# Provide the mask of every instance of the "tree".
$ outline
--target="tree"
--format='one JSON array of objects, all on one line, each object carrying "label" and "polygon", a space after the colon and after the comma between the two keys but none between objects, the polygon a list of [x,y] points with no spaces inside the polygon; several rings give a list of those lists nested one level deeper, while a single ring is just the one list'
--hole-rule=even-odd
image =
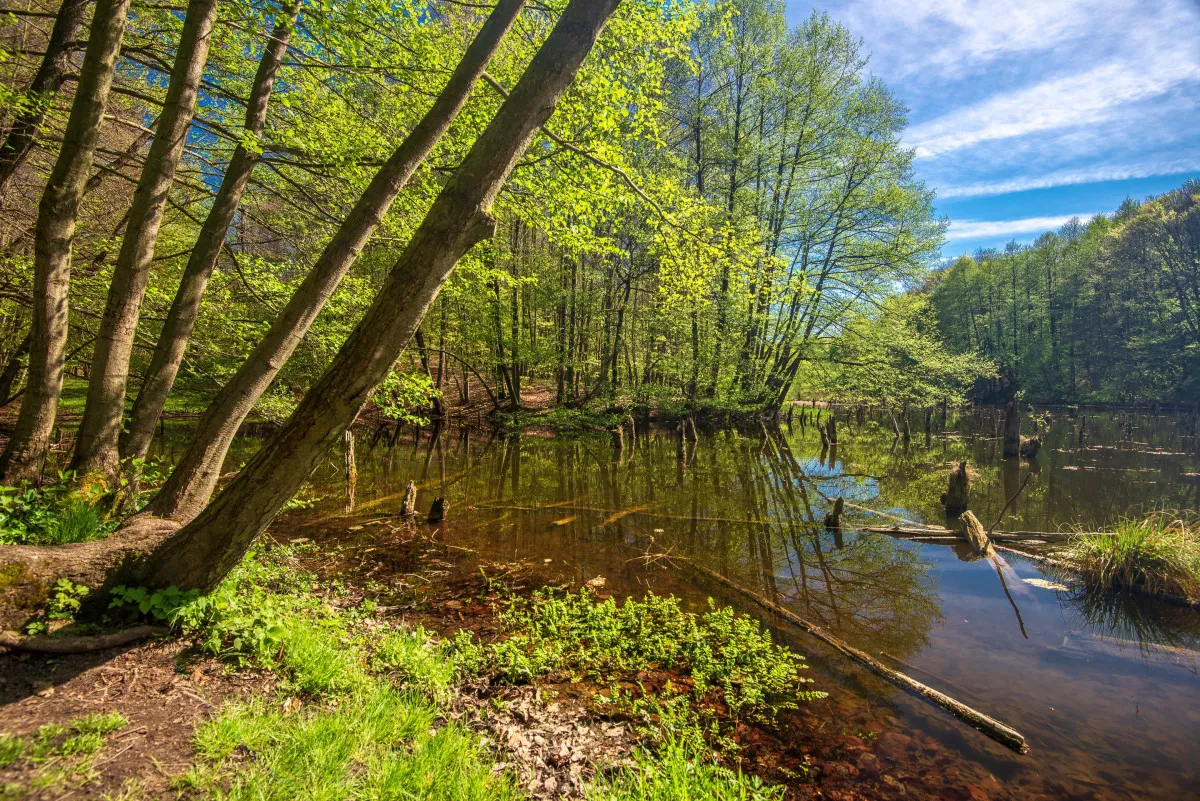
[{"label": "tree", "polygon": [[62,383],[65,348],[68,332],[68,299],[72,240],[80,201],[92,163],[124,31],[129,0],[97,0],[82,69],[61,149],[41,199],[36,227],[30,358],[26,391],[16,425],[0,460],[0,475],[6,483],[40,480],[42,463],[54,425]]}]

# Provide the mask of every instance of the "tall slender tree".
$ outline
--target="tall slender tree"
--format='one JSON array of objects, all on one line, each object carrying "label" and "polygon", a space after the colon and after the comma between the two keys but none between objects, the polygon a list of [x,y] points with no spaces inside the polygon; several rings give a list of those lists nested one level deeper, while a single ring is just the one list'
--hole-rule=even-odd
[{"label": "tall slender tree", "polygon": [[81,422],[72,467],[82,474],[96,473],[113,480],[119,472],[119,442],[133,342],[160,227],[177,168],[187,142],[217,14],[218,0],[190,0],[167,90],[166,97],[133,200],[124,237],[114,268],[93,356],[85,411]]},{"label": "tall slender tree", "polygon": [[[150,364],[134,404],[128,432],[121,441],[121,457],[126,458],[144,458],[149,450],[155,427],[177,375],[198,316],[207,286],[252,173],[260,159],[261,147],[248,148],[243,140],[235,148],[219,189],[194,245],[154,350]],[[244,126],[244,137],[256,142],[263,133],[275,77],[298,18],[299,2],[293,0],[282,7],[258,65],[250,93]]]},{"label": "tall slender tree", "polygon": [[6,483],[39,480],[43,461],[54,424],[62,384],[65,349],[67,339],[71,252],[79,205],[92,164],[122,42],[130,0],[97,0],[79,81],[59,153],[40,202],[35,234],[34,277],[30,359],[27,387],[13,435],[0,458],[0,475]]}]

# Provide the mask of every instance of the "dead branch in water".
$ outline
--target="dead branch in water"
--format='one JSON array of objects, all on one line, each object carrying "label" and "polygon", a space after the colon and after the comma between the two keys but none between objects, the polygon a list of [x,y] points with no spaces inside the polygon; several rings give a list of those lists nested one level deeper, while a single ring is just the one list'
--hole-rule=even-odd
[{"label": "dead branch in water", "polygon": [[864,652],[837,639],[820,627],[713,571],[689,560],[679,560],[698,572],[755,602],[759,605],[794,624],[892,684],[949,713],[1000,743],[1020,754],[1028,753],[1029,749],[1024,736],[1011,727],[903,674],[888,667]]}]

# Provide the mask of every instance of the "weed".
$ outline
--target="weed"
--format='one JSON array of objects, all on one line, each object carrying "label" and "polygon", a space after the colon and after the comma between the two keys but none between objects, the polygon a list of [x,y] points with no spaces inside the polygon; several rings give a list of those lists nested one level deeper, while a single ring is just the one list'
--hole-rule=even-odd
[{"label": "weed", "polygon": [[107,535],[116,528],[117,521],[106,521],[100,509],[77,492],[73,485],[74,476],[70,473],[60,473],[57,482],[40,488],[0,486],[0,544],[37,545],[58,545],[93,540]]},{"label": "weed", "polygon": [[677,801],[681,799],[703,799],[707,801],[777,801],[783,798],[783,788],[765,786],[760,779],[712,763],[705,752],[685,742],[670,740],[654,752],[640,748],[635,754],[635,767],[622,769],[593,785],[588,794],[590,801]]},{"label": "weed", "polygon": [[[34,766],[28,789],[53,788],[62,789],[87,782],[92,777],[92,758],[103,748],[107,736],[125,726],[128,720],[120,714],[100,712],[80,717],[65,725],[49,724],[41,726],[33,736],[0,735],[0,770],[24,760]],[[10,786],[6,789],[21,793],[22,787]]]}]

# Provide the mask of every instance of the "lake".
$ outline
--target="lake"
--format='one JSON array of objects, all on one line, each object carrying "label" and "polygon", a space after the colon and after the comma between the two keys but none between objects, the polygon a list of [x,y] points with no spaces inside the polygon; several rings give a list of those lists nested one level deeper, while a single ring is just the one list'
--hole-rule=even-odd
[{"label": "lake", "polygon": [[[1056,409],[1038,421],[1043,448],[1035,460],[1002,460],[995,409],[954,415],[926,441],[922,419],[913,416],[913,442],[896,441],[890,421],[838,412],[839,446],[824,450],[814,425],[755,426],[708,432],[682,446],[674,428],[648,428],[619,439],[603,433],[579,437],[504,436],[478,430],[407,431],[394,442],[387,432],[358,433],[356,506],[347,512],[341,453],[332,454],[311,481],[316,507],[290,513],[285,528],[308,537],[368,546],[374,536],[364,520],[397,513],[407,481],[416,481],[422,510],[436,494],[449,500],[449,520],[427,534],[482,561],[534,561],[548,575],[577,583],[603,575],[612,594],[672,593],[698,607],[710,596],[766,621],[784,641],[809,658],[811,677],[831,696],[790,717],[781,736],[794,752],[838,748],[857,755],[852,769],[884,775],[921,797],[1055,799],[1200,798],[1200,612],[1155,602],[1091,598],[1023,556],[1002,552],[1004,571],[959,545],[928,544],[857,530],[860,526],[947,522],[939,502],[951,464],[966,458],[975,474],[971,508],[988,527],[1015,494],[999,528],[1006,530],[1102,530],[1116,519],[1162,509],[1196,509],[1200,483],[1193,417],[1087,411],[1081,445],[1078,418]],[[1019,756],[940,711],[883,682],[791,625],[666,555],[694,561],[735,580],[903,672],[1013,726],[1028,738],[1031,753]],[[847,502],[843,531],[829,532],[819,523],[839,495]]]}]

